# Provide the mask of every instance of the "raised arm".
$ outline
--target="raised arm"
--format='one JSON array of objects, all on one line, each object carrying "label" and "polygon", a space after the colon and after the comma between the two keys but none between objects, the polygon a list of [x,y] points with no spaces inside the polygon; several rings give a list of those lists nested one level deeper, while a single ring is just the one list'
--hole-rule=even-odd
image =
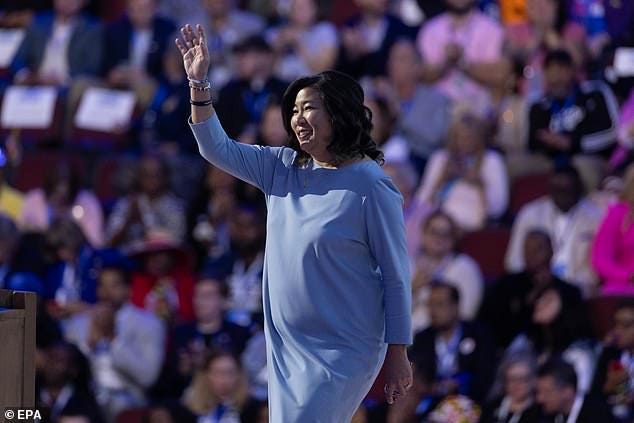
[{"label": "raised arm", "polygon": [[183,57],[184,66],[189,81],[191,100],[191,127],[198,144],[200,153],[207,161],[240,179],[257,187],[266,193],[271,185],[273,172],[281,150],[273,148],[242,144],[230,139],[224,131],[212,106],[211,89],[207,76],[210,64],[210,57],[204,33],[199,24],[195,32],[189,24],[181,29],[182,38],[176,39],[176,44]]}]

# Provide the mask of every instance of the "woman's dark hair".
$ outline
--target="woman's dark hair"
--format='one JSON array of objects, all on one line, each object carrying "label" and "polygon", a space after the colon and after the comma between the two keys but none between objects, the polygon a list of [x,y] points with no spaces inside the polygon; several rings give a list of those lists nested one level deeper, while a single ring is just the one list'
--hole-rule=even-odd
[{"label": "woman's dark hair", "polygon": [[291,120],[297,94],[304,88],[313,88],[319,92],[327,112],[330,115],[333,129],[333,138],[327,149],[334,157],[334,164],[339,164],[353,158],[361,158],[366,154],[381,165],[384,163],[383,154],[372,139],[370,135],[372,127],[372,113],[364,104],[364,94],[360,85],[351,77],[343,73],[335,71],[326,71],[315,75],[297,79],[287,88],[282,101],[282,113],[284,126],[289,137],[289,146],[297,152],[295,164],[301,166],[306,165],[310,159],[310,155],[302,150],[291,126]]}]

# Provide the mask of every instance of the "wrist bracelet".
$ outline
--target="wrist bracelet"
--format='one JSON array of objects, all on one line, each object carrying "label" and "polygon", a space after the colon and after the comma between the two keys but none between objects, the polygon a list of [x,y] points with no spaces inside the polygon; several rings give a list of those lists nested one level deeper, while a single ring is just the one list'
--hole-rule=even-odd
[{"label": "wrist bracelet", "polygon": [[201,85],[191,82],[190,81],[189,86],[190,88],[195,90],[198,91],[207,91],[211,90],[211,86],[209,82],[208,82],[205,84]]},{"label": "wrist bracelet", "polygon": [[204,84],[208,84],[209,82],[210,81],[206,78],[202,80],[198,80],[193,78],[187,77],[188,81],[193,83],[196,84],[202,85]]},{"label": "wrist bracelet", "polygon": [[191,100],[190,98],[190,104],[197,107],[203,107],[207,106],[212,105],[212,99],[207,100],[203,101],[199,101]]}]

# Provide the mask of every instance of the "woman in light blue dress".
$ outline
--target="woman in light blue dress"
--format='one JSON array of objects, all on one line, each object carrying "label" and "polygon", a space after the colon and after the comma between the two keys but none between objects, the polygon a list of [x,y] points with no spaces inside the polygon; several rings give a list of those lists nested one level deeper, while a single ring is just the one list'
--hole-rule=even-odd
[{"label": "woman in light blue dress", "polygon": [[372,385],[385,360],[387,402],[392,403],[405,395],[412,385],[412,374],[405,347],[411,343],[411,293],[401,195],[381,169],[382,155],[370,137],[370,116],[363,104],[363,92],[355,81],[343,74],[331,71],[294,81],[283,98],[282,114],[292,147],[265,147],[242,144],[228,138],[212,108],[208,81],[209,57],[202,29],[187,26],[181,29],[182,39],[175,41],[183,56],[191,88],[192,110],[191,126],[203,157],[214,165],[259,188],[265,195],[268,209],[267,235],[263,281],[263,304],[269,378],[269,420],[275,423],[328,423],[349,421]]}]

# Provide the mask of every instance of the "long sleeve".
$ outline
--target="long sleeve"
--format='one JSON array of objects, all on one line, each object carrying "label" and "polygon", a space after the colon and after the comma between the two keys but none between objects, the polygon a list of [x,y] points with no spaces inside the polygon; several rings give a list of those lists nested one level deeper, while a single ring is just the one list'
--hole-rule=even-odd
[{"label": "long sleeve", "polygon": [[618,255],[617,246],[619,243],[619,237],[622,232],[623,219],[628,207],[622,204],[618,204],[610,209],[601,224],[593,242],[591,257],[593,267],[602,279],[609,281],[628,281],[634,271],[625,267],[615,259]]},{"label": "long sleeve", "polygon": [[504,161],[500,154],[489,150],[486,154],[481,173],[485,186],[485,193],[487,205],[487,214],[493,218],[498,218],[503,215],[507,208],[509,198],[508,175]]},{"label": "long sleeve", "polygon": [[[163,362],[165,346],[165,332],[160,320],[148,316],[131,322],[133,315],[127,315],[126,321],[116,322],[120,332],[110,345],[113,365],[140,386],[146,388],[152,385],[159,375]],[[129,329],[121,329],[122,324],[127,325]]]},{"label": "long sleeve", "polygon": [[243,144],[230,139],[222,127],[216,113],[207,121],[195,124],[190,121],[190,125],[198,144],[200,153],[207,161],[239,179],[255,186],[265,193],[269,193],[276,164],[280,159],[282,148],[267,147]]},{"label": "long sleeve", "polygon": [[412,340],[411,327],[411,295],[410,276],[401,195],[387,177],[376,182],[371,192],[366,199],[366,220],[370,250],[380,268],[384,287],[385,331],[385,342],[391,344],[411,344]]}]

